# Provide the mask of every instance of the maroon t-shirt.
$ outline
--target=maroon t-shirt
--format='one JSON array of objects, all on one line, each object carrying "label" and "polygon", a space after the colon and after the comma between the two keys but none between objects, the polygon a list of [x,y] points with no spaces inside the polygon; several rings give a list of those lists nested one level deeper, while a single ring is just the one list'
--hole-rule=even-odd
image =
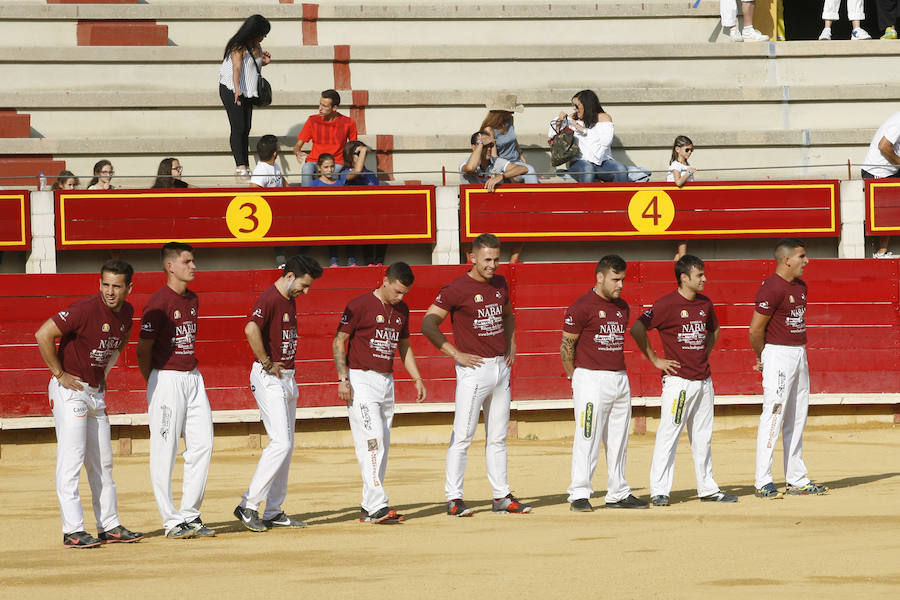
[{"label": "maroon t-shirt", "polygon": [[152,295],[143,311],[140,335],[140,339],[155,339],[152,351],[151,368],[164,370],[191,371],[197,366],[197,360],[194,354],[194,345],[196,337],[198,314],[198,296],[188,289],[182,296],[166,285]]},{"label": "maroon t-shirt", "polygon": [[648,330],[654,328],[658,330],[663,346],[665,359],[678,361],[681,365],[675,375],[682,378],[692,380],[703,380],[711,375],[706,350],[707,335],[718,328],[718,322],[714,312],[712,301],[702,294],[697,294],[693,300],[687,300],[677,290],[660,298],[646,311],[639,318]]},{"label": "maroon t-shirt", "polygon": [[451,316],[455,345],[460,351],[487,358],[505,355],[507,346],[502,315],[504,307],[508,301],[508,290],[505,278],[496,274],[488,282],[480,282],[465,274],[443,287],[434,301],[434,305],[449,312]]},{"label": "maroon t-shirt", "polygon": [[285,297],[274,284],[259,296],[249,316],[249,321],[257,324],[261,330],[263,343],[266,353],[270,358],[272,362],[281,362],[285,369],[293,369],[296,353],[298,336],[295,299]]},{"label": "maroon t-shirt", "polygon": [[575,362],[576,367],[594,370],[620,371],[625,369],[624,350],[625,333],[630,313],[627,303],[621,299],[605,300],[592,289],[580,297],[567,309],[564,320],[563,332],[580,335],[576,345]]},{"label": "maroon t-shirt", "polygon": [[407,305],[402,301],[395,305],[385,304],[373,293],[369,292],[353,299],[347,304],[338,326],[338,331],[349,334],[348,366],[353,369],[371,370],[383,373],[391,373],[393,369],[393,360],[399,340],[409,338],[409,310]]},{"label": "maroon t-shirt", "polygon": [[791,282],[787,282],[777,274],[772,274],[763,283],[757,293],[755,300],[755,309],[758,313],[771,317],[766,329],[765,343],[769,344],[795,346],[807,344],[805,316],[807,301],[807,284],[800,279],[795,279]]},{"label": "maroon t-shirt", "polygon": [[62,333],[57,355],[64,371],[76,376],[92,387],[97,387],[105,380],[105,370],[113,353],[121,349],[130,332],[134,310],[130,303],[125,301],[118,312],[112,312],[99,293],[73,303],[66,309],[50,317]]}]

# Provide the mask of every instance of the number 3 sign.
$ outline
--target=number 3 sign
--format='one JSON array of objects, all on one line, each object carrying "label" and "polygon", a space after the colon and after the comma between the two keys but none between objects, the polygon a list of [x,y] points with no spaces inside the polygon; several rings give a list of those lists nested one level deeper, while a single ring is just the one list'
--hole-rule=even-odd
[{"label": "number 3 sign", "polygon": [[265,236],[272,224],[273,217],[270,205],[263,197],[256,195],[237,195],[229,204],[226,210],[226,223],[229,230],[236,239],[261,239]]}]

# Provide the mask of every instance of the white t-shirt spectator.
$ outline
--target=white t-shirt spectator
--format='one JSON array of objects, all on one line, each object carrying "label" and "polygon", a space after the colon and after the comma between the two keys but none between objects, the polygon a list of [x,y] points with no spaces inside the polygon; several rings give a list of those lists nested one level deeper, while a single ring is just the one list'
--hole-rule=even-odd
[{"label": "white t-shirt spectator", "polygon": [[[567,118],[561,128],[570,127],[574,132],[574,136],[579,146],[580,158],[596,165],[601,165],[606,161],[612,158],[611,147],[614,135],[614,126],[612,122],[603,121],[596,123],[593,127],[581,132],[571,124],[576,123],[584,128],[584,122]],[[550,126],[547,137],[552,139],[556,134],[555,121]]]},{"label": "white t-shirt spectator", "polygon": [[877,178],[892,177],[896,175],[900,167],[889,162],[882,154],[878,147],[879,142],[883,137],[892,143],[894,154],[900,154],[900,111],[890,116],[877,130],[869,147],[861,168]]},{"label": "white t-shirt spectator", "polygon": [[[685,172],[689,171],[690,167],[691,166],[683,164],[676,160],[670,164],[666,180],[668,182],[675,182],[675,177],[672,171],[678,171],[679,176]],[[692,172],[685,182],[694,181],[694,176]]]},{"label": "white t-shirt spectator", "polygon": [[459,166],[459,174],[463,183],[472,184],[484,184],[493,176],[503,174],[511,161],[499,157],[497,158],[492,158],[490,164],[486,170],[479,165],[476,169],[475,173],[464,173],[462,169],[468,161],[461,162]]},{"label": "white t-shirt spectator", "polygon": [[278,164],[271,165],[265,162],[260,161],[256,165],[252,173],[251,179],[251,183],[261,187],[283,187],[283,182],[282,173]]}]

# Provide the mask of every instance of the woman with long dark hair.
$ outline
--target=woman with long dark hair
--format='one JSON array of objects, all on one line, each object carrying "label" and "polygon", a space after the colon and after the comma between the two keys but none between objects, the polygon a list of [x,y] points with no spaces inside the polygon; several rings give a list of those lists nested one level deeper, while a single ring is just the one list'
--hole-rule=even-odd
[{"label": "woman with long dark hair", "polygon": [[94,164],[93,171],[93,176],[88,185],[87,189],[90,190],[101,189],[99,190],[115,189],[111,183],[111,179],[114,174],[114,170],[112,164],[109,160],[103,159]]},{"label": "woman with long dark hair", "polygon": [[551,125],[547,136],[551,138],[567,127],[573,130],[579,149],[579,155],[569,163],[568,169],[572,177],[581,182],[605,181],[624,182],[628,181],[627,168],[612,157],[611,146],[614,136],[614,126],[611,117],[603,109],[596,94],[590,90],[581,90],[572,99],[573,111],[570,115],[564,111],[560,112],[558,119]]},{"label": "woman with long dark hair", "polygon": [[236,175],[241,178],[247,178],[250,174],[249,168],[248,147],[252,116],[253,99],[258,97],[258,86],[261,68],[271,62],[271,55],[262,49],[260,44],[270,31],[271,25],[265,17],[257,14],[248,17],[226,45],[219,73],[219,93],[227,114],[231,130],[230,144],[236,167]]},{"label": "woman with long dark hair", "polygon": [[157,177],[154,182],[151,188],[187,188],[192,187],[181,179],[183,168],[178,159],[173,157],[169,157],[161,160],[158,169]]}]

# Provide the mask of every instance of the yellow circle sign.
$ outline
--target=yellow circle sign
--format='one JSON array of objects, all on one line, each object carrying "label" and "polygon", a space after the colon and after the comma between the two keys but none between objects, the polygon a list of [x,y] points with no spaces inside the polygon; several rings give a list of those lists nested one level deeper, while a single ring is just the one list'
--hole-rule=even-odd
[{"label": "yellow circle sign", "polygon": [[235,238],[246,240],[258,240],[263,238],[271,226],[273,218],[271,208],[263,197],[256,195],[240,195],[233,198],[226,209],[226,223],[229,230]]},{"label": "yellow circle sign", "polygon": [[630,222],[639,233],[658,233],[666,231],[671,225],[674,220],[675,212],[674,204],[671,198],[666,192],[661,190],[648,189],[639,191],[632,196],[628,206],[628,214]]}]

